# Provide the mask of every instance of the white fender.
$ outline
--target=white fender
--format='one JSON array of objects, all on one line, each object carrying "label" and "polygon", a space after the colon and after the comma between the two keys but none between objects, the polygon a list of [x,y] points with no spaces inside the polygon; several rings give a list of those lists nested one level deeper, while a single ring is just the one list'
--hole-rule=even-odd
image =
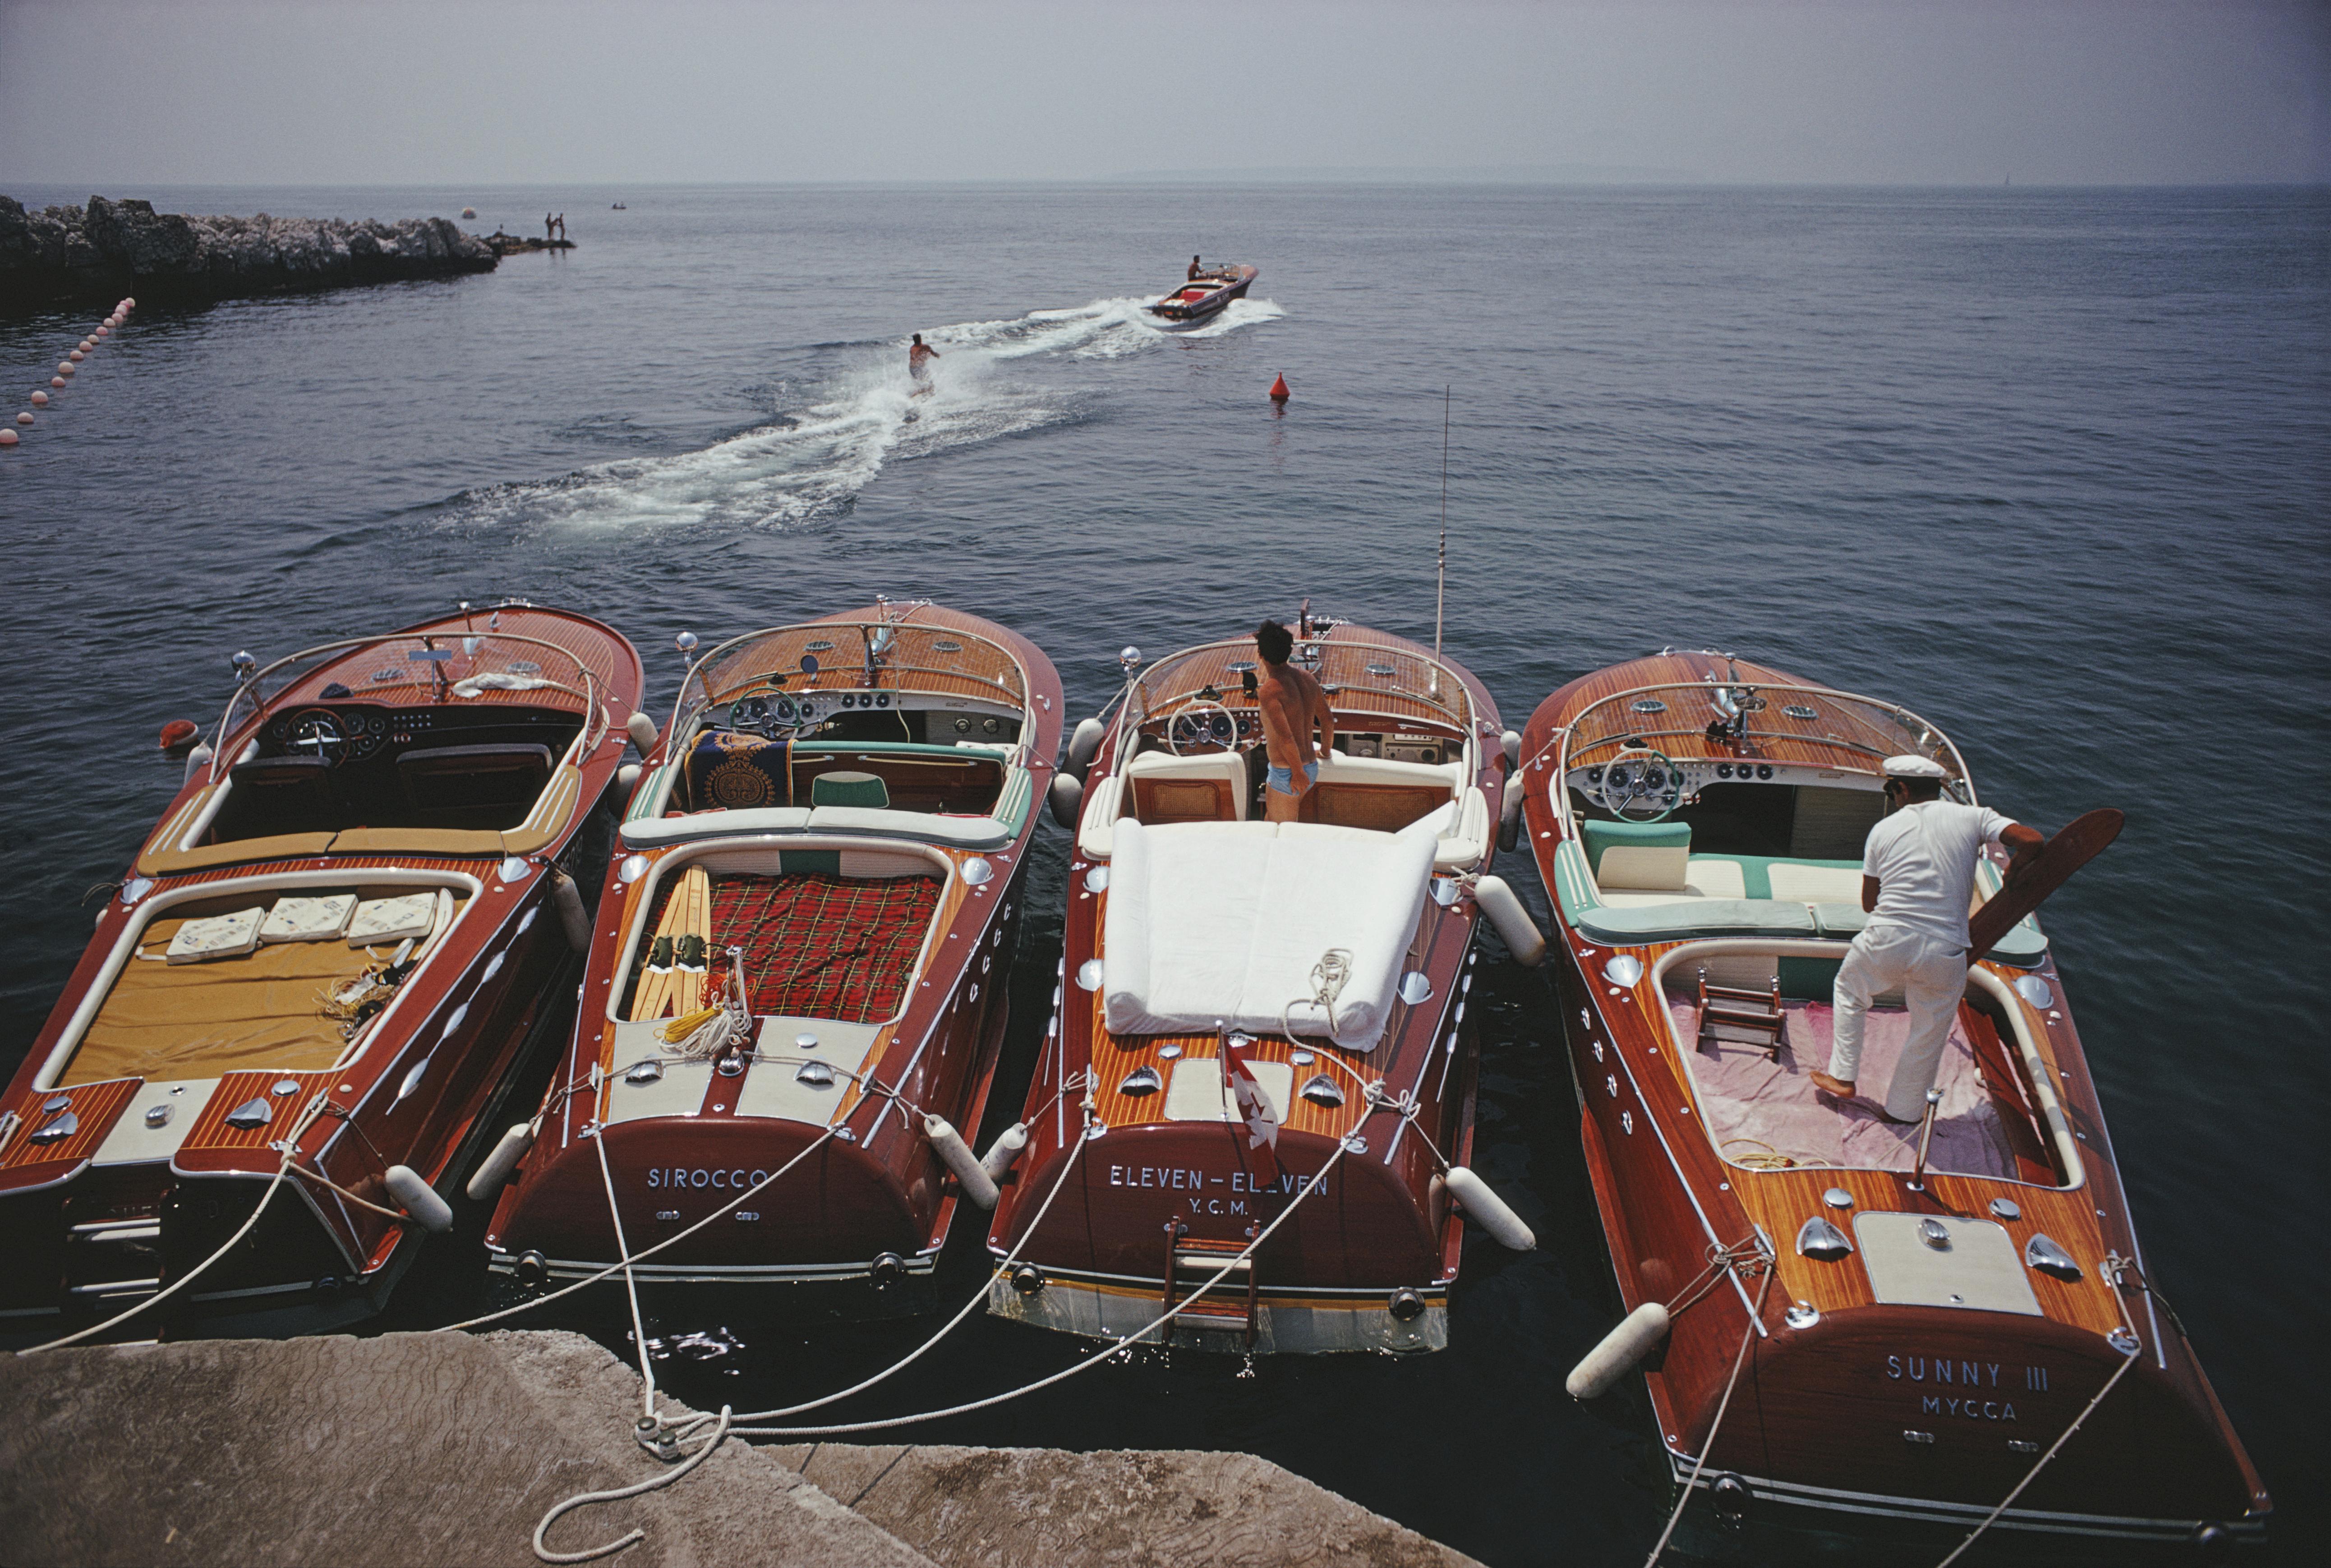
[{"label": "white fender", "polygon": [[1451,1166],[1447,1173],[1445,1192],[1469,1217],[1479,1222],[1501,1245],[1517,1251],[1531,1250],[1537,1246],[1533,1231],[1494,1192],[1484,1180],[1465,1166]]},{"label": "white fender", "polygon": [[1511,851],[1517,846],[1526,792],[1524,776],[1518,771],[1508,774],[1503,786],[1498,843],[1501,851]]},{"label": "white fender", "polygon": [[1029,1140],[1025,1123],[1015,1123],[999,1135],[982,1162],[982,1168],[992,1180],[999,1183],[1016,1161]]},{"label": "white fender", "polygon": [[473,1174],[464,1190],[471,1200],[481,1202],[492,1199],[505,1184],[518,1163],[530,1147],[536,1135],[532,1124],[521,1122],[510,1127]]},{"label": "white fender", "polygon": [[1055,774],[1049,789],[1049,808],[1056,825],[1074,831],[1080,814],[1084,792],[1082,782],[1073,773],[1063,771]]},{"label": "white fender", "polygon": [[1067,771],[1076,774],[1080,781],[1094,758],[1106,734],[1106,727],[1098,717],[1089,717],[1080,721],[1072,733],[1067,754]]},{"label": "white fender", "polygon": [[616,783],[623,794],[627,797],[635,789],[642,770],[642,764],[634,762],[621,765],[616,771]]},{"label": "white fender", "polygon": [[1508,764],[1518,769],[1523,737],[1516,731],[1508,728],[1502,734],[1500,739],[1501,751]]},{"label": "white fender", "polygon": [[1497,876],[1482,876],[1472,889],[1474,898],[1508,947],[1515,960],[1527,967],[1537,967],[1544,958],[1546,948],[1544,937],[1511,888]]},{"label": "white fender", "polygon": [[1663,1304],[1652,1300],[1638,1307],[1610,1332],[1568,1374],[1565,1389],[1574,1399],[1592,1399],[1604,1392],[1655,1347],[1669,1333],[1670,1315]]},{"label": "white fender", "polygon": [[632,740],[643,758],[654,751],[659,732],[654,721],[646,714],[635,711],[626,719],[625,727]]},{"label": "white fender", "polygon": [[570,946],[578,953],[586,952],[590,946],[592,933],[591,920],[585,909],[579,889],[573,879],[562,870],[554,870],[551,879],[551,897]]},{"label": "white fender", "polygon": [[450,1206],[414,1169],[400,1164],[387,1168],[384,1180],[388,1193],[410,1217],[432,1233],[445,1233],[452,1228],[452,1215]]},{"label": "white fender", "polygon": [[206,743],[197,745],[188,753],[183,783],[191,783],[197,772],[207,767],[214,755],[212,747]]},{"label": "white fender", "polygon": [[943,1117],[927,1114],[924,1122],[927,1136],[948,1170],[956,1177],[965,1196],[983,1210],[993,1211],[998,1202],[999,1189],[956,1129]]}]

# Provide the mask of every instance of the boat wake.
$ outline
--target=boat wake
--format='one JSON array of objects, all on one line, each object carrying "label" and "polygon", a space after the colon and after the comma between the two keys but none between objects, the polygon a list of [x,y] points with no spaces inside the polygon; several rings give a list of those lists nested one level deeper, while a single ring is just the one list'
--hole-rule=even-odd
[{"label": "boat wake", "polygon": [[611,461],[550,480],[498,485],[467,492],[454,503],[457,519],[473,525],[518,524],[622,527],[703,523],[781,527],[842,512],[887,464],[1064,423],[1081,418],[1074,391],[1041,384],[1023,367],[1030,360],[1113,361],[1171,344],[1221,337],[1283,314],[1270,301],[1236,300],[1214,321],[1194,330],[1169,333],[1147,324],[1145,298],[1108,299],[1073,309],[1039,311],[1016,318],[959,324],[925,331],[940,356],[929,393],[918,397],[903,368],[904,341],[824,346],[825,375],[812,383],[804,404],[773,423],[683,454]]}]

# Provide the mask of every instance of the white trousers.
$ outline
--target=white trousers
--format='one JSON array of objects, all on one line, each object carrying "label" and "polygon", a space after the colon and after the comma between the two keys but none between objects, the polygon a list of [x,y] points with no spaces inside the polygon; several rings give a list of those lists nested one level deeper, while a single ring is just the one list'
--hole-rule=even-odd
[{"label": "white trousers", "polygon": [[1852,942],[1835,981],[1832,1053],[1828,1071],[1834,1079],[1857,1081],[1866,1016],[1875,996],[1899,989],[1909,1014],[1909,1033],[1883,1101],[1887,1115],[1906,1122],[1924,1116],[1926,1092],[1933,1087],[1945,1043],[1965,991],[1968,966],[1965,948],[1937,936],[1889,923],[1869,925]]}]

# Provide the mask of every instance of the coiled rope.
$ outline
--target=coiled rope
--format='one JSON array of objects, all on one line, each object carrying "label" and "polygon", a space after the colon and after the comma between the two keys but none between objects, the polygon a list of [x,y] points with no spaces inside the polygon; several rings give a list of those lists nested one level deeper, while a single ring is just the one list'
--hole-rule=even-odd
[{"label": "coiled rope", "polygon": [[621,1537],[599,1546],[575,1552],[554,1552],[546,1544],[547,1532],[558,1518],[577,1508],[597,1503],[622,1500],[675,1484],[707,1459],[728,1434],[731,1413],[725,1405],[718,1414],[718,1427],[708,1442],[668,1472],[625,1487],[577,1494],[553,1506],[538,1525],[530,1542],[537,1556],[544,1562],[557,1564],[584,1563],[612,1554],[646,1538],[644,1530],[635,1526]]},{"label": "coiled rope", "polygon": [[1291,1041],[1296,1038],[1289,1018],[1293,1007],[1306,1005],[1319,1007],[1326,1013],[1330,1041],[1339,1031],[1334,1006],[1350,979],[1354,955],[1347,948],[1335,947],[1326,950],[1311,970],[1308,977],[1313,988],[1310,996],[1293,998],[1283,1006],[1280,1017],[1281,1031]]}]

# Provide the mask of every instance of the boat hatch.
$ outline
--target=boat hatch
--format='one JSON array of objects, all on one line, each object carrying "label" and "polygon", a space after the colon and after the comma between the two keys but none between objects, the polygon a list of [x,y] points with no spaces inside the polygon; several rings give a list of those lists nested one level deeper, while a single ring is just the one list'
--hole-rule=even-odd
[{"label": "boat hatch", "polygon": [[1975,1309],[2040,1316],[2041,1311],[2017,1249],[2005,1228],[1993,1221],[1900,1212],[1864,1212],[1854,1217],[1855,1240],[1877,1303]]}]

